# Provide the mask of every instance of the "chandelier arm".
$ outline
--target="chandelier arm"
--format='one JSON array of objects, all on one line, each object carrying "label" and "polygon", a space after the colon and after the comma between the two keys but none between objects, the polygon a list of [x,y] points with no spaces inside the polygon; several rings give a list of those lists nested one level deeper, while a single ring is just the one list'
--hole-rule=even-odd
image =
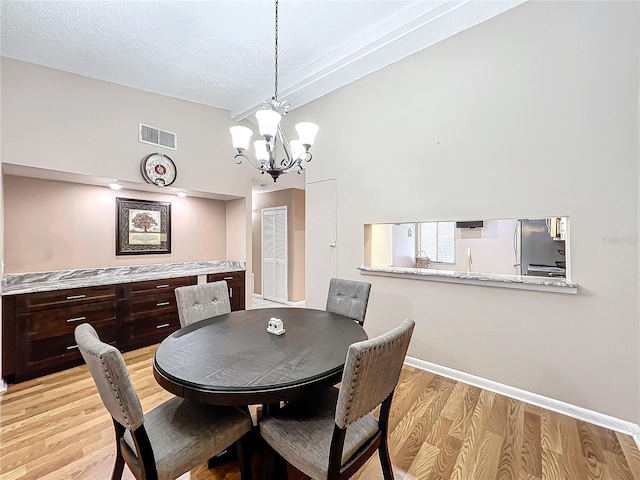
[{"label": "chandelier arm", "polygon": [[272,147],[271,141],[266,141],[266,147],[269,158],[266,165],[268,170],[272,170],[277,168],[276,165],[277,137],[272,137],[273,145]]},{"label": "chandelier arm", "polygon": [[303,170],[303,168],[299,161],[296,161],[294,164],[285,169],[283,169],[282,173],[285,174],[292,173],[290,172],[297,170],[300,174]]},{"label": "chandelier arm", "polygon": [[295,159],[293,159],[290,145],[286,137],[279,126],[278,129],[278,134],[280,138],[285,156],[286,158],[281,161],[281,166],[283,170],[288,168],[295,164]]},{"label": "chandelier arm", "polygon": [[253,167],[261,171],[265,171],[264,165],[262,163],[258,163],[257,161],[243,153],[238,153],[240,154],[236,154],[234,158],[234,162],[238,165],[242,163],[242,159],[246,159]]}]

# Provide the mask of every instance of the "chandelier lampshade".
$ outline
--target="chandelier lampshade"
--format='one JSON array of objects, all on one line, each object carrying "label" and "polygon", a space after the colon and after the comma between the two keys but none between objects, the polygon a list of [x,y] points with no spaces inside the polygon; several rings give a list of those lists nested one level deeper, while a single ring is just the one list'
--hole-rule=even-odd
[{"label": "chandelier lampshade", "polygon": [[255,115],[258,122],[259,129],[259,133],[267,140],[275,137],[279,126],[282,115],[277,112],[273,110],[265,110],[258,110]]},{"label": "chandelier lampshade", "polygon": [[240,152],[244,151],[248,149],[250,144],[250,140],[254,132],[249,128],[242,126],[235,126],[230,128],[232,139],[233,146]]},{"label": "chandelier lampshade", "polygon": [[315,138],[319,130],[319,126],[314,123],[310,122],[301,122],[296,124],[295,128],[298,134],[301,144],[305,146],[307,149],[313,146]]}]

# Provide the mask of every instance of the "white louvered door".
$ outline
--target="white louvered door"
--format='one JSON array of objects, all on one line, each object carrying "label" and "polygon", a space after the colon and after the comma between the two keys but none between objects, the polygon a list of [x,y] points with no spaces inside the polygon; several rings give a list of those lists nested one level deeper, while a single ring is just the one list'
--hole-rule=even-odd
[{"label": "white louvered door", "polygon": [[287,287],[287,211],[286,207],[262,209],[262,294],[265,299],[283,303],[288,302]]}]

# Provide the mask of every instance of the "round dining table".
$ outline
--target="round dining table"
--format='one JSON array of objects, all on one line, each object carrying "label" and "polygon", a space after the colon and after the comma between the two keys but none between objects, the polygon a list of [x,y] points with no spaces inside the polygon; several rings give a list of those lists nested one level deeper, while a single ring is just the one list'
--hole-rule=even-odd
[{"label": "round dining table", "polygon": [[[269,405],[282,401],[289,401],[312,394],[315,389],[328,387],[340,382],[348,348],[351,344],[368,338],[363,328],[352,319],[327,311],[301,308],[271,308],[237,311],[203,320],[177,330],[162,342],[154,355],[153,368],[155,378],[163,388],[180,397],[203,403],[242,406],[257,404]],[[270,318],[282,319],[285,332],[279,336],[266,331]]]}]

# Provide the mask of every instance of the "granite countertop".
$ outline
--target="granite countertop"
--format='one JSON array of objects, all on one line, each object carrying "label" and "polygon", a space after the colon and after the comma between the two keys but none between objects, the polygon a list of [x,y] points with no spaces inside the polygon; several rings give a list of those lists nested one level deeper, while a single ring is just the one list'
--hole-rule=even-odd
[{"label": "granite countertop", "polygon": [[485,284],[489,286],[521,286],[525,288],[544,290],[565,291],[565,293],[576,293],[578,287],[577,283],[567,282],[567,278],[501,274],[482,273],[447,270],[439,270],[426,268],[392,267],[361,266],[357,268],[361,273],[370,274],[396,275],[406,277],[414,276],[415,278],[448,281],[454,281],[458,283]]},{"label": "granite countertop", "polygon": [[96,286],[151,280],[237,271],[246,269],[246,262],[223,260],[207,261],[114,267],[83,269],[11,274],[3,275],[1,289],[2,295],[10,295]]}]

